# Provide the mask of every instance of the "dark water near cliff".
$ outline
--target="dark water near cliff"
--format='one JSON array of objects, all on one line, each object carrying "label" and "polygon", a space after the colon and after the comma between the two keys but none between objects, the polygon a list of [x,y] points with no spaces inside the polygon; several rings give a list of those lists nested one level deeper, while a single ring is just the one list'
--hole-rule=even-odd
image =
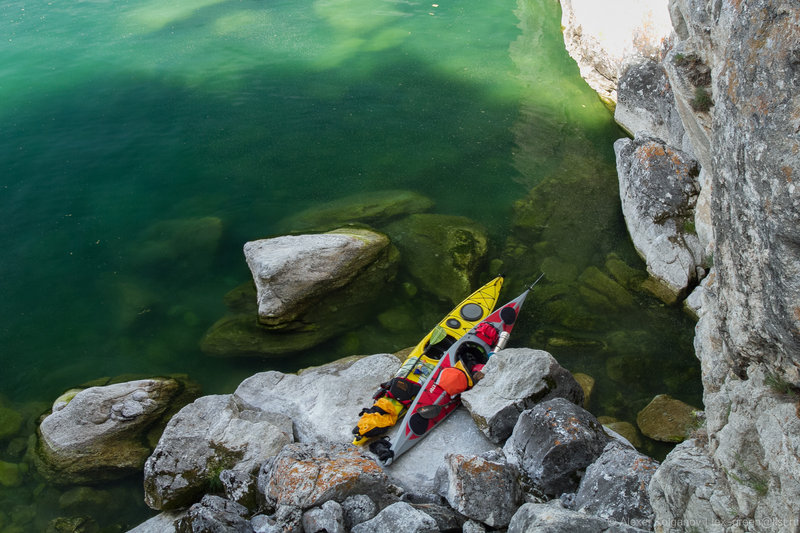
[{"label": "dark water near cliff", "polygon": [[[112,2],[101,0],[63,4],[41,1],[7,1],[0,9],[0,293],[0,404],[24,413],[26,424],[0,442],[0,461],[23,465],[22,450],[38,413],[67,387],[105,376],[183,372],[202,384],[204,393],[230,392],[247,374],[271,368],[290,370],[348,355],[346,347],[321,349],[278,360],[218,359],[205,356],[197,346],[206,329],[225,312],[222,295],[248,279],[241,244],[279,232],[281,220],[301,210],[358,192],[405,188],[433,198],[436,213],[466,215],[487,227],[492,241],[491,257],[501,258],[514,281],[500,298],[509,300],[522,282],[544,269],[549,279],[514,343],[550,350],[570,371],[590,373],[597,381],[591,410],[631,421],[653,395],[664,392],[700,405],[699,375],[691,344],[692,324],[679,309],[667,308],[640,291],[622,308],[595,300],[585,281],[588,267],[605,271],[610,256],[641,272],[643,267],[629,244],[616,200],[612,142],[622,134],[562,48],[558,3],[548,0],[440,3],[394,0]],[[0,529],[40,531],[51,517],[78,513],[63,502],[64,490],[44,486],[22,466],[22,487],[0,488]],[[125,505],[81,510],[102,523],[132,525],[150,513],[142,505],[139,480],[114,486],[115,500]],[[413,343],[425,330],[411,330],[383,338],[372,323],[356,344],[360,353],[391,351]],[[192,238],[184,249],[169,248],[153,236],[178,219]],[[450,305],[421,294],[418,305],[443,314]],[[654,455],[664,450],[648,442]]]}]

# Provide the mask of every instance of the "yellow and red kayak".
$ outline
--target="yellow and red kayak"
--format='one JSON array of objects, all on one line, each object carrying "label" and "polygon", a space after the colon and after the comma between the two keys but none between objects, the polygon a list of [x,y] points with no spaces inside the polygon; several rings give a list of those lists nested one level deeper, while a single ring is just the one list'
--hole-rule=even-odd
[{"label": "yellow and red kayak", "polygon": [[357,425],[353,430],[354,437],[353,444],[360,445],[387,433],[399,417],[403,415],[414,400],[421,387],[430,375],[447,349],[490,314],[497,302],[503,283],[503,276],[498,276],[478,289],[466,298],[441,320],[414,348],[407,357],[394,377],[382,385],[373,397],[375,401],[372,407],[363,409]]}]

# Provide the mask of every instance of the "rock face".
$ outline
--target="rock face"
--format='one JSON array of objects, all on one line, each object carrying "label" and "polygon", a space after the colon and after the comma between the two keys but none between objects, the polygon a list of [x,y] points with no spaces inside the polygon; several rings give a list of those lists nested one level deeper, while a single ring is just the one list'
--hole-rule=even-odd
[{"label": "rock face", "polygon": [[621,66],[632,56],[637,58],[657,56],[671,30],[666,0],[614,0],[603,2],[588,0],[561,0],[564,37],[567,50],[578,64],[582,76],[604,101],[612,104],[616,101],[617,87]]},{"label": "rock face", "polygon": [[182,390],[181,384],[172,378],[142,380],[85,389],[77,393],[68,403],[57,402],[52,413],[43,420],[39,428],[39,444],[37,448],[37,465],[40,472],[53,482],[62,483],[92,483],[116,478],[133,473],[141,468],[152,450],[146,443],[145,435],[148,429],[155,424]]},{"label": "rock face", "polygon": [[324,205],[316,205],[311,209],[296,214],[280,223],[288,231],[295,232],[299,230],[325,230],[342,225],[357,223],[367,224],[378,228],[397,218],[411,214],[428,211],[435,204],[431,199],[414,191],[402,190],[386,190],[369,192],[345,197],[330,202]]},{"label": "rock face", "polygon": [[686,294],[687,290],[704,274],[703,270],[698,271],[703,262],[703,248],[696,234],[691,230],[694,226],[694,210],[699,192],[697,164],[682,152],[673,148],[654,138],[642,137],[634,140],[620,139],[614,145],[616,153],[623,213],[635,247],[647,264],[648,273],[664,287],[655,293],[670,304]]},{"label": "rock face", "polygon": [[667,532],[674,523],[752,531],[797,528],[780,520],[800,515],[800,461],[797,454],[783,451],[800,449],[796,403],[800,386],[800,252],[800,199],[795,181],[800,164],[798,93],[800,65],[797,48],[800,31],[800,5],[772,0],[719,2],[707,0],[670,0],[669,9],[674,29],[673,44],[661,64],[666,73],[686,135],[678,147],[674,138],[660,139],[693,155],[701,165],[702,190],[694,218],[703,249],[713,255],[714,279],[692,305],[700,310],[695,341],[696,353],[701,360],[707,437],[677,447],[665,461],[652,482],[651,500],[656,511],[656,526]]},{"label": "rock face", "polygon": [[513,518],[508,528],[508,533],[595,533],[599,532],[606,533],[642,533],[648,529],[641,529],[624,524],[566,509],[558,505],[558,500],[549,504],[527,503],[520,508]]},{"label": "rock face", "polygon": [[579,405],[583,405],[583,390],[572,375],[565,369],[547,352],[522,348],[511,348],[500,351],[490,358],[484,369],[485,377],[471,389],[462,394],[462,400],[478,426],[491,441],[497,444],[504,442],[510,435],[521,413],[538,403],[557,397],[561,397]]}]

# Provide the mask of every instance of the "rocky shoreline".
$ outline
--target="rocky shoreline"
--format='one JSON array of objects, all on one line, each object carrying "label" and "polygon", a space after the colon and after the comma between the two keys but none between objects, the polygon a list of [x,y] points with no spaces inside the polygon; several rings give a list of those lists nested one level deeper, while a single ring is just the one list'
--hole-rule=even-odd
[{"label": "rocky shoreline", "polygon": [[[629,532],[651,530],[654,516],[647,489],[658,464],[580,406],[588,391],[546,351],[510,347],[491,358],[485,370],[487,377],[463,395],[464,405],[422,442],[390,467],[382,468],[367,448],[347,444],[358,412],[379,384],[395,374],[402,360],[391,353],[348,358],[293,374],[270,371],[249,377],[230,395],[201,396],[173,415],[144,465],[145,502],[162,513],[131,531],[241,531],[246,532],[395,531],[573,531],[576,523],[606,531]],[[153,414],[174,405],[168,381],[142,380],[82,390],[41,422],[40,433],[52,481],[100,472],[124,474],[103,461],[105,449],[123,446],[127,438],[148,427]],[[81,454],[58,454],[75,448],[69,436],[81,435]],[[111,413],[91,436],[83,429],[95,426],[103,413]]]}]

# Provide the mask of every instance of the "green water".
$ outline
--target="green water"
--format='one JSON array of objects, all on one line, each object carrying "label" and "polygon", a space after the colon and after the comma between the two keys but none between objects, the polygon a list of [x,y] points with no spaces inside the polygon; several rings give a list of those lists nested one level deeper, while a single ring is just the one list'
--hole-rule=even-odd
[{"label": "green water", "polygon": [[[348,342],[279,359],[215,359],[200,352],[199,339],[224,312],[223,295],[250,277],[241,250],[243,242],[279,233],[282,220],[302,210],[359,192],[406,188],[434,199],[434,213],[466,215],[488,228],[492,258],[501,259],[510,276],[504,300],[544,268],[549,277],[514,343],[549,349],[569,370],[588,373],[598,379],[591,410],[631,421],[652,395],[665,392],[700,405],[699,376],[691,345],[692,323],[677,309],[665,307],[639,291],[624,310],[590,302],[577,279],[589,266],[604,269],[610,252],[641,273],[643,266],[631,248],[619,210],[611,144],[622,134],[563,49],[558,2],[552,0],[425,2],[407,0],[225,1],[49,2],[9,1],[0,6],[0,266],[0,403],[26,414],[22,429],[0,442],[0,460],[19,465],[36,417],[66,388],[104,376],[182,372],[202,385],[204,393],[229,393],[246,375],[272,368],[290,371],[345,355],[355,345],[360,353],[391,351],[414,343],[425,329],[388,333],[373,323],[356,326]],[[42,531],[52,517],[87,513],[105,527],[128,527],[151,514],[141,503],[140,479],[106,487],[121,504],[77,511],[62,503],[66,488],[49,487],[28,471],[21,486],[0,489],[0,531]],[[197,230],[183,247],[168,249],[156,238],[165,221],[221,220],[221,234]],[[421,293],[413,303],[434,315],[445,313],[450,305]]]}]

